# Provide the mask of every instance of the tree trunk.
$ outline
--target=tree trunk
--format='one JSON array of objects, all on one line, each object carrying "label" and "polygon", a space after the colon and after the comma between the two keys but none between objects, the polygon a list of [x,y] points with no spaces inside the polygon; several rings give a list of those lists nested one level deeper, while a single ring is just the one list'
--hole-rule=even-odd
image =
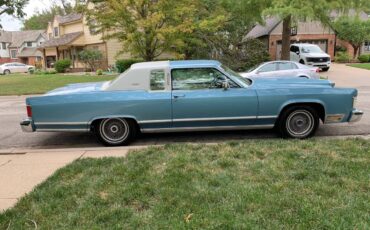
[{"label": "tree trunk", "polygon": [[291,14],[283,19],[283,23],[282,40],[282,47],[281,56],[281,60],[290,60],[290,45],[291,27]]},{"label": "tree trunk", "polygon": [[360,46],[353,46],[354,50],[354,54],[353,59],[356,59],[358,55],[358,53]]}]

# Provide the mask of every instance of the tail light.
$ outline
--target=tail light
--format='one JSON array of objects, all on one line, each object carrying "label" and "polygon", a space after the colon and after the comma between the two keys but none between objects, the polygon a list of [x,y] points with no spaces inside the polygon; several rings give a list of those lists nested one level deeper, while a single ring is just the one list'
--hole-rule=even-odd
[{"label": "tail light", "polygon": [[30,105],[27,105],[26,109],[27,107],[27,115],[28,117],[32,117],[32,109]]},{"label": "tail light", "polygon": [[316,73],[319,73],[320,71],[320,69],[318,67],[316,70]]}]

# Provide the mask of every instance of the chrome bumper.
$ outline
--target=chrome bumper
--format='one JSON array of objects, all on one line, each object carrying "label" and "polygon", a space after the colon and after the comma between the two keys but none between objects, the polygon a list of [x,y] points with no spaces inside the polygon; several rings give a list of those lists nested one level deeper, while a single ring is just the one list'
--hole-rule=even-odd
[{"label": "chrome bumper", "polygon": [[27,118],[20,122],[21,128],[23,132],[35,132],[35,130],[32,119]]},{"label": "chrome bumper", "polygon": [[360,121],[364,113],[362,113],[364,112],[356,109],[355,109],[351,112],[351,116],[349,122],[351,122],[351,123]]}]

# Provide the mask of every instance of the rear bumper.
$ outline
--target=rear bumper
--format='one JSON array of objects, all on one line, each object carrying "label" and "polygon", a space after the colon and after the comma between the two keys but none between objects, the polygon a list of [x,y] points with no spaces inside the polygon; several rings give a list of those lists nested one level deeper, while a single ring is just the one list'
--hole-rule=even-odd
[{"label": "rear bumper", "polygon": [[28,132],[28,133],[32,132],[36,132],[35,131],[34,125],[32,119],[28,118],[20,122],[20,125],[23,132]]},{"label": "rear bumper", "polygon": [[350,123],[351,121],[351,123],[360,121],[364,113],[363,112],[363,111],[355,109],[351,112],[351,115],[349,121]]}]

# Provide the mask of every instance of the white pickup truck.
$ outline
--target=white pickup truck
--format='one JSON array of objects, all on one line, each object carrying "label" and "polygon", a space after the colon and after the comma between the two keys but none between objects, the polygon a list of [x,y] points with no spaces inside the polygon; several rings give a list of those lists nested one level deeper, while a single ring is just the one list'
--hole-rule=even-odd
[{"label": "white pickup truck", "polygon": [[318,46],[313,44],[308,44],[302,43],[300,44],[292,44],[290,47],[290,59],[291,61],[295,61],[305,65],[311,66],[318,67],[323,71],[328,71],[330,67],[331,61],[331,60],[330,56],[326,53]]}]

